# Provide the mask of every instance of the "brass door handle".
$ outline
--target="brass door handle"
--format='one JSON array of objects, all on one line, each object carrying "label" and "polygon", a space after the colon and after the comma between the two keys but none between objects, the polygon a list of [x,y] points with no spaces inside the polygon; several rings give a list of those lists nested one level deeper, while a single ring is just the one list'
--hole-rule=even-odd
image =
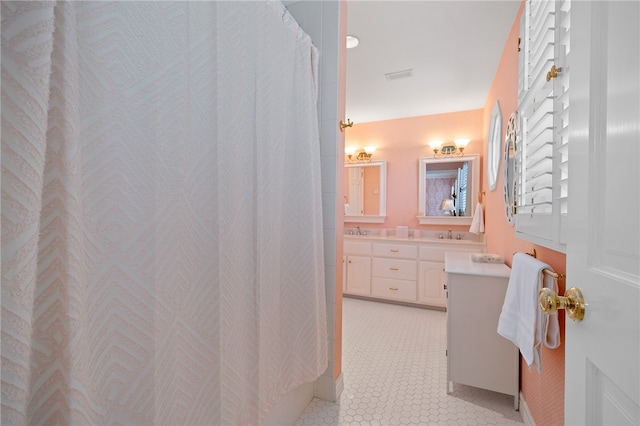
[{"label": "brass door handle", "polygon": [[557,78],[558,74],[558,73],[562,72],[562,67],[555,68],[557,67],[554,65],[553,65],[550,70],[547,74],[546,79],[547,82],[551,80],[553,78]]},{"label": "brass door handle", "polygon": [[389,290],[393,291],[397,291],[399,289],[396,287],[390,287]]},{"label": "brass door handle", "polygon": [[399,249],[390,249],[390,252],[396,253],[399,252]]},{"label": "brass door handle", "polygon": [[392,271],[397,271],[400,270],[396,267],[390,267],[389,269]]},{"label": "brass door handle", "polygon": [[565,292],[565,296],[559,296],[552,290],[548,288],[544,288],[540,290],[538,296],[540,309],[546,314],[553,314],[559,309],[565,309],[569,317],[573,320],[579,322],[584,319],[585,311],[585,304],[583,296],[581,292],[578,288],[572,287]]}]

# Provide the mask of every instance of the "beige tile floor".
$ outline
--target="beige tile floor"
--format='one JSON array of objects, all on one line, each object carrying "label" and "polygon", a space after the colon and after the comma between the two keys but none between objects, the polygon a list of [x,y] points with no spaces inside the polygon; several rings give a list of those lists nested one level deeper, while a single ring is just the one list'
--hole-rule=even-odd
[{"label": "beige tile floor", "polygon": [[344,390],[338,402],[330,402],[314,398],[296,422],[295,426],[314,425],[349,425],[353,426],[380,425],[512,425],[523,424],[521,414],[513,409],[513,397],[454,383],[451,394],[446,393],[446,313],[437,311],[349,298],[345,298],[343,312],[343,369]]}]

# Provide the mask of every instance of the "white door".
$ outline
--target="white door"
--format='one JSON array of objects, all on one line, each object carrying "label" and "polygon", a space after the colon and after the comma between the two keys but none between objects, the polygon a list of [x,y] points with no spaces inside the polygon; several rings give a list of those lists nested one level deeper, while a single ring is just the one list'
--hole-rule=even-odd
[{"label": "white door", "polygon": [[570,425],[600,424],[605,425],[640,425],[640,211],[639,207],[640,185],[640,1],[600,2],[574,1],[571,7],[570,105],[569,238],[567,249],[567,287],[581,288],[587,306],[583,322],[575,322],[567,318],[565,362],[565,424]]}]

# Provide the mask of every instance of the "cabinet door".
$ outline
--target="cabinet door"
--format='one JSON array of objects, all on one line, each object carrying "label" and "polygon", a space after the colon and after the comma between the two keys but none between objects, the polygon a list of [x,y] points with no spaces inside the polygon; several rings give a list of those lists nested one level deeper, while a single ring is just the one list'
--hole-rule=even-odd
[{"label": "cabinet door", "polygon": [[346,289],[346,293],[369,296],[370,295],[371,267],[371,258],[363,256],[353,256],[349,255],[347,258],[346,270],[347,268]]},{"label": "cabinet door", "polygon": [[418,295],[418,303],[434,306],[446,307],[446,291],[444,287],[446,279],[446,275],[444,271],[444,263],[438,262],[421,261],[419,268]]}]

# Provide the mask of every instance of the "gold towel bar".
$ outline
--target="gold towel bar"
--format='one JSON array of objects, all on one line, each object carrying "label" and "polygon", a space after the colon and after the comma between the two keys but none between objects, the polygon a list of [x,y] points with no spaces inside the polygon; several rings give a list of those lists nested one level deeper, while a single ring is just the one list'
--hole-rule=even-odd
[{"label": "gold towel bar", "polygon": [[[543,273],[552,277],[556,279],[564,279],[566,278],[566,274],[560,274],[555,272],[548,269],[543,269]],[[524,253],[535,258],[537,257],[536,249],[532,249],[531,252],[526,252]],[[515,255],[517,252],[512,253]]]}]

